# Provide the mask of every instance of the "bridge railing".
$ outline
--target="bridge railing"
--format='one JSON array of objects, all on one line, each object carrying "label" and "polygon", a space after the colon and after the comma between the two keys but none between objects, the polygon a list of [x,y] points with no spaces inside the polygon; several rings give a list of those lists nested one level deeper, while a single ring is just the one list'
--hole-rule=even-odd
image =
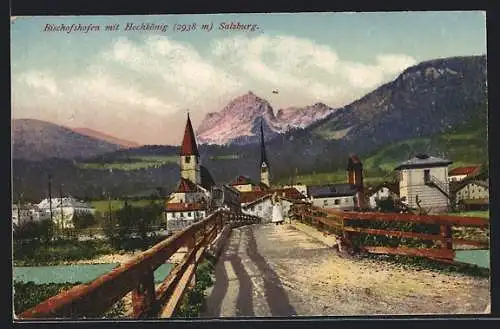
[{"label": "bridge railing", "polygon": [[[316,207],[309,204],[297,204],[292,206],[292,211],[296,219],[313,226],[326,233],[332,233],[340,236],[343,242],[352,246],[354,238],[359,235],[372,236],[383,236],[393,238],[398,238],[402,241],[410,241],[431,242],[431,246],[422,243],[417,247],[409,247],[402,243],[394,243],[390,246],[371,245],[358,239],[356,247],[369,253],[394,254],[425,257],[450,263],[455,257],[454,245],[465,245],[488,249],[489,243],[488,239],[467,239],[453,238],[452,227],[471,227],[485,230],[489,228],[489,221],[479,217],[469,217],[446,215],[419,215],[400,213],[389,213],[341,211]],[[434,228],[430,232],[426,229],[414,230],[417,225]]]},{"label": "bridge railing", "polygon": [[[103,275],[88,284],[81,284],[50,298],[21,314],[19,318],[23,319],[38,318],[98,318],[107,310],[126,295],[132,291],[133,318],[154,317],[171,317],[177,309],[186,290],[193,284],[196,267],[201,261],[205,250],[216,237],[230,218],[239,219],[235,215],[223,210],[218,210],[206,218],[190,226],[184,230],[159,243],[135,257],[130,261]],[[169,260],[181,247],[187,247],[187,252],[182,262],[174,267],[158,288],[155,290],[154,271]]]}]

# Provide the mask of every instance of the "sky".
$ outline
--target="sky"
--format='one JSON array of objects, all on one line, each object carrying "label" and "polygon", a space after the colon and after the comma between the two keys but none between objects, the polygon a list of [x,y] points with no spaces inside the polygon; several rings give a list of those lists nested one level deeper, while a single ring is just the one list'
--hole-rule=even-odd
[{"label": "sky", "polygon": [[[40,119],[69,127],[85,127],[142,144],[163,144],[176,145],[180,143],[188,109],[196,129],[207,113],[220,111],[232,99],[249,91],[269,101],[276,111],[281,108],[311,105],[320,101],[332,107],[343,106],[361,97],[395,78],[406,68],[423,61],[437,58],[486,54],[486,20],[484,11],[458,12],[314,13],[183,15],[16,17],[11,19],[11,57],[12,117]],[[48,27],[63,25],[99,26],[99,31],[48,31]],[[123,30],[128,23],[166,25],[165,31],[151,31]],[[219,30],[221,24],[231,22],[256,26],[254,30]],[[119,24],[118,30],[106,31],[104,27]],[[197,30],[179,31],[173,28],[186,29],[194,23]],[[203,24],[211,24],[211,31],[201,29]]]}]

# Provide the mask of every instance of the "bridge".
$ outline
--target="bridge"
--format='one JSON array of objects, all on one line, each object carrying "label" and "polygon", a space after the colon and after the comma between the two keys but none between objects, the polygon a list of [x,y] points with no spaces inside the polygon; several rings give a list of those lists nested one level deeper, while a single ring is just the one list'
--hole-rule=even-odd
[{"label": "bridge", "polygon": [[[489,222],[481,218],[450,216],[419,216],[410,214],[355,212],[342,212],[314,207],[308,203],[298,202],[292,208],[291,220],[283,225],[263,224],[260,218],[219,209],[204,219],[154,246],[123,265],[87,284],[79,285],[52,297],[19,315],[19,319],[96,318],[128,294],[132,293],[133,318],[169,318],[174,317],[186,292],[194,286],[196,269],[208,252],[218,257],[215,272],[215,283],[208,295],[206,305],[200,317],[335,315],[351,315],[425,313],[482,313],[489,301],[489,284],[487,280],[475,282],[463,277],[450,277],[442,273],[408,269],[360,256],[364,254],[389,254],[424,257],[434,261],[456,264],[455,249],[465,246],[486,249],[489,240],[458,239],[453,236],[451,228],[460,227],[469,229],[488,230]],[[178,250],[187,247],[187,252],[183,260],[175,266],[161,284],[155,287],[154,271],[169,260]]]}]

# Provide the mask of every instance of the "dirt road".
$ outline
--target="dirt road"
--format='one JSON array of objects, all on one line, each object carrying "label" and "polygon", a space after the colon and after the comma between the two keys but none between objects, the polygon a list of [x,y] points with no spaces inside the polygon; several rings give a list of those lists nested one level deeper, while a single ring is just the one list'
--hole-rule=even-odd
[{"label": "dirt road", "polygon": [[315,230],[299,224],[278,226],[270,224],[246,226],[233,230],[216,267],[216,282],[207,299],[207,308],[202,317],[265,316],[326,316],[394,314],[460,314],[483,313],[490,300],[489,280],[485,278],[476,278],[458,274],[444,274],[429,270],[403,269],[393,264],[362,259],[348,259],[340,256],[330,247],[333,243]]}]

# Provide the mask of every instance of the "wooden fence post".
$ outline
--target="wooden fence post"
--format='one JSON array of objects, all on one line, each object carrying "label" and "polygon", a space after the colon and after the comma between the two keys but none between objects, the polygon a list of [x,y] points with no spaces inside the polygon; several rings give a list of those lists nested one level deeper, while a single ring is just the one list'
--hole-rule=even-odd
[{"label": "wooden fence post", "polygon": [[[195,248],[196,244],[196,232],[193,236],[188,239],[186,244],[187,248],[187,254],[188,254]],[[192,280],[189,285],[189,288],[193,288],[195,286],[196,282],[196,276],[197,275],[193,274]],[[193,263],[196,263],[196,257],[193,258]],[[206,234],[203,230],[203,235],[205,235]]]},{"label": "wooden fence post", "polygon": [[154,277],[154,273],[150,268],[144,275],[139,284],[137,288],[133,290],[132,294],[132,298],[133,312],[135,318],[146,315],[148,311],[152,310],[155,306],[155,292]]},{"label": "wooden fence post", "polygon": [[442,237],[446,239],[445,241],[442,241],[442,249],[452,250],[453,248],[452,237],[452,233],[451,226],[447,224],[441,224],[440,227],[440,233]]}]

